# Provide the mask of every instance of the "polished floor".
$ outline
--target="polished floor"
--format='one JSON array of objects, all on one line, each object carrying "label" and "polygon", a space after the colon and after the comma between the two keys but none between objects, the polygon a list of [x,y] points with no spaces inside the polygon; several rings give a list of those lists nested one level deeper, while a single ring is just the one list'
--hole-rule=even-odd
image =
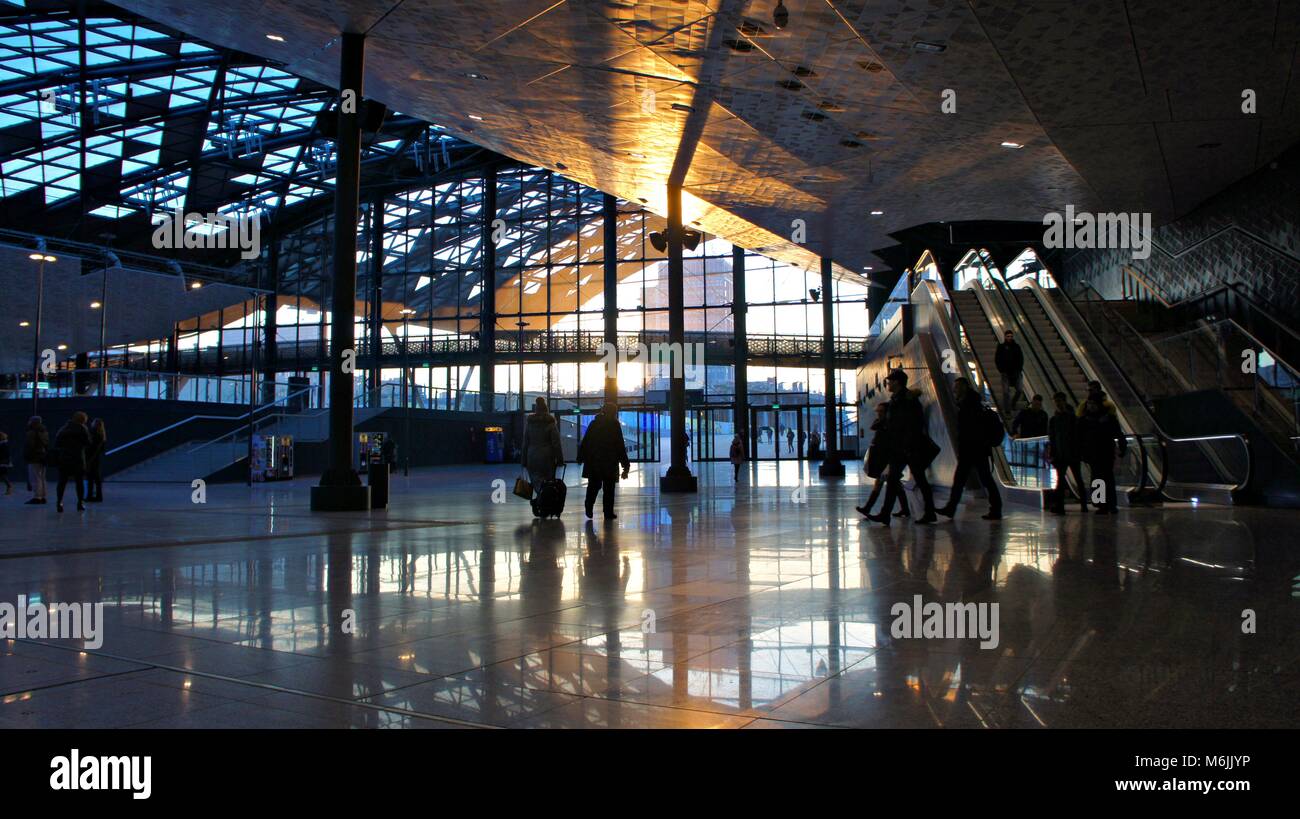
[{"label": "polished floor", "polygon": [[[514,469],[486,466],[446,468],[395,476],[391,507],[365,515],[311,514],[308,479],[257,487],[210,485],[206,504],[193,504],[188,485],[108,485],[109,502],[82,513],[22,505],[22,487],[0,501],[0,601],[103,602],[103,646],[94,651],[68,640],[0,639],[0,727],[554,727],[1231,727],[1300,725],[1300,547],[1293,538],[1300,512],[1203,506],[1125,509],[1116,518],[1072,513],[1064,518],[1012,507],[1003,522],[984,522],[976,498],[952,522],[930,527],[864,524],[852,508],[862,495],[856,478],[828,486],[797,463],[751,465],[734,487],[728,464],[704,465],[698,496],[658,496],[654,470],[637,470],[621,490],[617,521],[585,520],[575,471],[563,519],[536,523],[524,502],[509,496]],[[1001,643],[985,650],[973,639],[897,639],[890,637],[891,606],[920,594],[927,601],[997,602]],[[1242,633],[1245,609],[1254,610],[1254,633]]]}]

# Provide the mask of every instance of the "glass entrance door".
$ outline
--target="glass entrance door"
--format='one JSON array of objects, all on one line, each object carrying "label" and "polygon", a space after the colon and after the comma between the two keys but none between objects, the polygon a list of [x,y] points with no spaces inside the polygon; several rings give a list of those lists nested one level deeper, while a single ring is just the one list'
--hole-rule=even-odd
[{"label": "glass entrance door", "polygon": [[691,410],[691,422],[690,426],[691,440],[690,454],[693,461],[725,461],[729,459],[731,440],[737,432],[733,407],[698,407]]},{"label": "glass entrance door", "polygon": [[806,422],[806,407],[781,408],[766,408],[752,407],[750,428],[752,457],[756,460],[799,460],[807,457],[808,437]]},{"label": "glass entrance door", "polygon": [[[642,407],[621,407],[618,414],[619,421],[628,455],[630,461],[636,463],[654,463],[659,461],[659,413],[655,410]],[[597,411],[584,409],[579,417],[580,430],[576,440],[580,442]],[[576,444],[573,457],[576,457]],[[569,457],[566,445],[566,458]]]}]

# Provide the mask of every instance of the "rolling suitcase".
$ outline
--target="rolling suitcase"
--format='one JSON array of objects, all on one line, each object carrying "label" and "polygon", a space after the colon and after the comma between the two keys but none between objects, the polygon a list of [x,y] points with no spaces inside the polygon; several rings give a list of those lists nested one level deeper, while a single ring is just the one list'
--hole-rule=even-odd
[{"label": "rolling suitcase", "polygon": [[535,516],[543,518],[560,516],[564,509],[567,492],[567,487],[563,480],[565,467],[561,467],[561,478],[552,478],[541,481],[538,490],[537,497],[532,500],[532,507]]}]

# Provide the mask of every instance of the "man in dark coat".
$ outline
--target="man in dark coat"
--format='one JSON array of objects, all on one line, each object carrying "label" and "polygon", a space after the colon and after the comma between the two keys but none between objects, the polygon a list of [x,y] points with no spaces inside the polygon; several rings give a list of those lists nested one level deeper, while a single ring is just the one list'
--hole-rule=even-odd
[{"label": "man in dark coat", "polygon": [[1020,386],[1024,363],[1023,351],[1014,339],[1014,333],[1010,330],[1005,330],[1003,342],[997,346],[995,356],[995,366],[1001,377],[1002,412],[1009,418],[1013,412],[1017,398],[1020,394]]},{"label": "man in dark coat", "polygon": [[982,517],[986,520],[999,520],[1002,515],[1002,502],[997,482],[992,473],[990,460],[992,448],[990,444],[983,403],[966,378],[960,377],[954,380],[956,402],[958,407],[957,442],[957,464],[954,470],[949,498],[945,506],[937,510],[938,514],[948,517],[953,517],[973,468],[987,493],[990,505],[989,511]]},{"label": "man in dark coat", "polygon": [[933,523],[936,519],[931,485],[924,473],[937,453],[937,448],[926,432],[924,410],[919,400],[919,394],[907,387],[908,377],[906,372],[897,369],[890,372],[885,382],[891,394],[887,412],[883,438],[888,448],[887,489],[882,511],[876,515],[866,515],[869,520],[888,525],[895,500],[903,495],[901,473],[905,467],[909,469],[923,498],[924,514],[914,522],[921,524]]},{"label": "man in dark coat", "polygon": [[59,471],[59,479],[56,496],[57,512],[63,512],[63,496],[69,481],[73,482],[77,501],[77,511],[85,511],[83,482],[86,466],[86,454],[92,445],[91,437],[86,425],[88,418],[84,412],[76,412],[68,422],[57,433],[54,440],[54,448],[57,453],[57,464]]},{"label": "man in dark coat", "polygon": [[1104,488],[1104,499],[1097,513],[1102,514],[1118,514],[1115,478],[1115,467],[1117,456],[1121,457],[1127,452],[1127,442],[1113,408],[1107,407],[1104,395],[1090,393],[1084,404],[1083,411],[1078,420],[1079,455],[1089,465],[1091,483],[1101,482]]},{"label": "man in dark coat", "polygon": [[1012,435],[1016,438],[1034,438],[1043,436],[1048,433],[1049,418],[1043,407],[1044,399],[1042,395],[1034,395],[1029,406],[1018,413],[1012,425]]},{"label": "man in dark coat", "polygon": [[1087,512],[1087,490],[1082,478],[1080,466],[1078,431],[1078,419],[1071,407],[1067,396],[1063,391],[1054,395],[1056,412],[1048,421],[1048,434],[1049,438],[1048,459],[1056,472],[1057,486],[1051,498],[1050,511],[1054,514],[1064,514],[1066,497],[1070,491],[1067,476],[1069,472],[1073,472],[1079,491],[1082,511]]},{"label": "man in dark coat", "polygon": [[629,476],[630,464],[619,420],[617,406],[607,402],[587,428],[578,450],[578,460],[583,463],[583,477],[588,479],[584,508],[588,518],[592,517],[596,496],[603,491],[603,506],[605,519],[615,519],[615,490],[621,464],[623,480]]}]

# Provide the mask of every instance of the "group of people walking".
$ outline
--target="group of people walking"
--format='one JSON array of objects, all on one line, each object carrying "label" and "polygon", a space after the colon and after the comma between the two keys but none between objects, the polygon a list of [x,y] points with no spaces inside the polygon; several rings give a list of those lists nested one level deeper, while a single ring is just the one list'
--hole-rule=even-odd
[{"label": "group of people walking", "polygon": [[[601,497],[604,519],[615,519],[616,486],[620,479],[627,479],[630,471],[630,462],[618,417],[617,405],[607,402],[588,426],[578,447],[577,460],[583,465],[582,476],[588,481],[584,503],[586,517],[593,518],[595,501]],[[557,420],[541,396],[534,401],[534,409],[526,421],[521,459],[535,499],[545,482],[553,479],[556,471],[565,464]]]},{"label": "group of people walking", "polygon": [[[105,425],[102,419],[89,420],[85,413],[78,411],[51,437],[40,416],[32,416],[28,422],[23,442],[22,455],[27,468],[28,485],[33,496],[25,503],[33,505],[47,504],[47,469],[52,466],[58,471],[56,506],[59,513],[64,511],[63,499],[69,482],[73,485],[79,511],[85,511],[85,502],[103,502],[103,460],[107,438]],[[12,467],[12,454],[7,434],[0,432],[0,472],[5,484],[5,495],[12,494],[12,484],[7,474]]]},{"label": "group of people walking", "polygon": [[[972,472],[987,493],[989,507],[982,519],[999,520],[1002,516],[1002,497],[991,463],[994,448],[1000,446],[1005,435],[1004,422],[994,409],[987,406],[965,376],[954,379],[954,397],[957,408],[955,452],[956,460],[946,504],[936,508],[927,471],[941,450],[928,434],[919,391],[908,388],[908,373],[895,369],[885,378],[890,400],[876,405],[872,439],[864,464],[866,474],[876,480],[868,500],[856,509],[866,519],[889,526],[892,517],[910,517],[911,511],[901,482],[904,468],[909,471],[923,502],[923,514],[914,522],[925,525],[955,514]],[[1037,394],[1013,422],[1013,435],[1022,438],[1048,437],[1045,456],[1057,475],[1056,488],[1048,495],[1048,509],[1055,514],[1064,514],[1069,487],[1068,474],[1074,476],[1082,509],[1087,512],[1090,496],[1101,514],[1116,514],[1115,464],[1128,448],[1113,405],[1106,398],[1098,381],[1090,382],[1086,399],[1075,409],[1064,392],[1054,395],[1056,413],[1049,418],[1043,408],[1043,397]],[[1087,464],[1096,490],[1095,496],[1083,482],[1081,464]],[[1003,381],[1004,392],[1014,402],[1019,382]],[[883,507],[876,513],[871,512],[883,488],[885,496]],[[899,512],[892,511],[897,501]]]}]

